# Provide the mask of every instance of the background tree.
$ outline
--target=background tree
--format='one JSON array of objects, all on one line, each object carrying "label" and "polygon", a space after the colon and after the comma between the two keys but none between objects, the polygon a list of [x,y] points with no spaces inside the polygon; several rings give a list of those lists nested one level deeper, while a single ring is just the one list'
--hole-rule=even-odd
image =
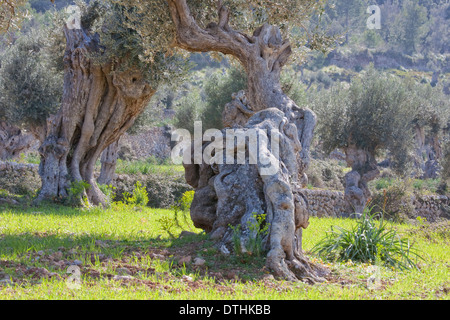
[{"label": "background tree", "polygon": [[406,54],[411,54],[416,52],[418,44],[421,42],[422,37],[426,34],[427,10],[416,1],[408,0],[404,0],[402,4],[402,10],[400,15],[398,15],[396,20],[392,29],[394,32],[393,37],[395,41]]},{"label": "background tree", "polygon": [[9,30],[7,36],[0,37],[0,93],[0,118],[2,122],[1,147],[2,159],[9,159],[19,156],[22,152],[26,152],[37,139],[42,142],[45,137],[47,117],[56,111],[60,103],[62,91],[62,69],[57,61],[62,58],[62,52],[56,48],[61,48],[58,43],[58,37],[54,38],[45,16],[32,13],[32,17],[23,22],[20,31]]},{"label": "background tree", "polygon": [[412,79],[406,79],[406,86],[410,100],[409,104],[411,109],[415,114],[412,124],[415,140],[415,159],[416,177],[424,179],[432,178],[434,179],[438,178],[440,167],[440,163],[443,156],[443,146],[442,142],[445,137],[444,130],[450,117],[450,104],[448,98],[444,94],[441,86],[432,87],[431,85],[427,84],[418,83]]},{"label": "background tree", "polygon": [[331,18],[336,20],[340,22],[343,27],[343,30],[345,30],[345,43],[348,43],[350,35],[353,31],[359,27],[365,27],[365,21],[368,19],[361,19],[361,15],[365,13],[367,6],[362,0],[338,1],[334,0],[329,2],[329,8],[327,11]]},{"label": "background tree", "polygon": [[399,173],[405,173],[411,160],[412,137],[413,137],[411,125],[414,115],[410,107],[410,97],[401,81],[392,77],[382,75],[371,68],[359,79],[354,79],[349,88],[336,87],[327,93],[321,92],[315,97],[316,101],[313,109],[318,113],[320,121],[318,128],[319,137],[323,143],[324,152],[329,153],[338,148],[345,152],[347,164],[353,169],[345,177],[346,196],[349,202],[354,205],[351,209],[361,213],[370,195],[367,183],[377,177],[379,173],[377,166],[376,156],[381,150],[389,151],[394,169]]}]

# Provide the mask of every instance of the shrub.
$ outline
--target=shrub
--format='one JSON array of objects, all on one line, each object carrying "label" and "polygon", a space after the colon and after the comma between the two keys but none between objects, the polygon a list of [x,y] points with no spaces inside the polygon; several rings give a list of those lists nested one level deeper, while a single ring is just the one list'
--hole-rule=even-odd
[{"label": "shrub", "polygon": [[111,207],[115,194],[114,190],[117,189],[111,185],[107,185],[97,184],[100,190],[105,194],[106,198],[106,207]]},{"label": "shrub", "polygon": [[313,247],[313,252],[328,260],[340,261],[344,262],[349,260],[354,261],[373,264],[378,261],[387,266],[402,270],[406,269],[417,268],[412,258],[423,259],[407,239],[401,239],[394,229],[388,230],[384,218],[377,222],[375,218],[378,213],[372,213],[372,209],[365,209],[363,214],[354,227],[349,230],[336,226],[321,240]]},{"label": "shrub", "polygon": [[131,196],[128,192],[124,194],[125,198],[125,200],[128,204],[138,206],[145,206],[148,204],[149,200],[147,191],[145,187],[142,187],[142,185],[140,181],[135,182],[135,187]]},{"label": "shrub", "polygon": [[125,201],[124,195],[128,192],[131,193],[137,181],[140,181],[147,191],[148,199],[148,206],[156,208],[169,208],[177,203],[184,193],[193,189],[185,182],[184,173],[182,172],[152,172],[145,175],[140,174],[132,175],[119,175],[118,179],[113,183],[116,188],[116,194],[113,201]]}]

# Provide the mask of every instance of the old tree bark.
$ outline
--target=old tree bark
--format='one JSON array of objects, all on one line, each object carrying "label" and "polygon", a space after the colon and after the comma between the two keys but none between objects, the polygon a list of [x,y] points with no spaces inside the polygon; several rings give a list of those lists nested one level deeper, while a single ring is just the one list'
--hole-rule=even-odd
[{"label": "old tree bark", "polygon": [[[248,226],[255,222],[254,213],[266,215],[265,224],[269,229],[261,244],[267,251],[267,264],[277,278],[292,280],[308,279],[312,282],[323,281],[328,271],[324,267],[311,263],[305,255],[301,248],[302,230],[309,225],[307,203],[300,191],[300,181],[309,162],[309,149],[316,121],[314,113],[306,108],[301,108],[282,92],[280,81],[280,72],[291,54],[290,42],[282,39],[280,31],[277,27],[265,24],[259,28],[250,36],[234,30],[228,25],[229,13],[226,7],[219,6],[219,23],[211,23],[204,29],[200,27],[192,16],[185,0],[168,0],[175,28],[177,45],[186,50],[199,52],[216,51],[236,57],[245,68],[248,78],[248,90],[235,95],[233,101],[226,106],[223,116],[224,127],[240,128],[245,131],[251,129],[268,132],[269,141],[274,134],[281,147],[277,174],[262,174],[263,162],[260,158],[257,164],[227,164],[211,165],[206,163],[198,164],[185,164],[187,182],[196,189],[191,209],[191,216],[195,225],[207,231],[223,251],[232,251],[233,226],[241,225],[240,243],[242,248],[255,237],[255,231]],[[262,152],[264,158],[269,159],[275,157],[269,147]],[[244,141],[248,161],[250,148],[248,143]]]},{"label": "old tree bark", "polygon": [[86,192],[89,202],[95,205],[105,203],[104,194],[99,190],[94,177],[94,165],[104,149],[118,140],[123,133],[127,131],[147,105],[151,97],[155,92],[144,79],[140,72],[128,69],[122,71],[120,67],[125,58],[117,58],[101,64],[94,62],[92,56],[101,52],[100,40],[97,34],[90,34],[89,30],[83,29],[70,29],[65,26],[66,47],[64,62],[65,67],[63,100],[59,112],[48,120],[48,129],[47,136],[40,149],[41,158],[40,171],[42,182],[42,187],[37,200],[63,198],[68,197],[68,189],[73,181],[86,181],[90,186]]}]

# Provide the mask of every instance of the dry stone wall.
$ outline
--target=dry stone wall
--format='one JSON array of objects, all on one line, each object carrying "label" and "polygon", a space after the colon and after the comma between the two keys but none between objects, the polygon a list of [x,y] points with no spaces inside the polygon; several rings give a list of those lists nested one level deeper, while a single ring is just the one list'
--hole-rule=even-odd
[{"label": "dry stone wall", "polygon": [[[4,162],[0,161],[0,188],[15,194],[32,193],[41,186],[40,178],[38,172],[38,165],[32,164],[23,164],[12,162]],[[344,198],[344,192],[318,189],[301,189],[301,191],[308,201],[310,215],[317,217],[344,217],[348,216],[348,206]],[[412,200],[415,210],[416,217],[419,216],[426,218],[430,222],[436,221],[440,218],[450,218],[450,198],[442,195],[416,195]],[[128,185],[133,186],[134,182]]]}]

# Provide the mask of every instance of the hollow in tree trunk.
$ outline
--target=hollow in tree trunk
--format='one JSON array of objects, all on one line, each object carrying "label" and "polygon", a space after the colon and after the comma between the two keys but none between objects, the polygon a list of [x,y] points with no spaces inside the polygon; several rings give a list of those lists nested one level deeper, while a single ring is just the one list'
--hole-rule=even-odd
[{"label": "hollow in tree trunk", "polygon": [[103,150],[119,139],[121,135],[127,131],[147,105],[151,97],[155,92],[144,79],[140,72],[128,69],[123,71],[118,71],[124,58],[113,58],[108,62],[101,64],[94,62],[91,57],[100,52],[99,38],[97,34],[91,34],[85,29],[70,29],[65,27],[66,47],[64,62],[64,89],[62,105],[57,114],[49,118],[47,122],[47,136],[39,150],[41,155],[41,160],[39,172],[42,180],[42,187],[37,200],[64,198],[68,197],[68,190],[72,182],[86,181],[90,186],[86,191],[86,195],[90,203],[96,205],[105,203],[105,197],[96,184],[94,177],[94,167]]},{"label": "hollow in tree trunk", "polygon": [[[211,23],[204,29],[199,27],[191,15],[186,0],[170,0],[169,4],[177,35],[177,45],[187,50],[200,52],[215,51],[233,55],[241,62],[247,72],[248,90],[234,95],[233,101],[226,106],[223,116],[224,127],[238,127],[245,132],[254,131],[262,134],[266,131],[268,141],[279,141],[279,163],[273,149],[273,145],[262,146],[257,164],[252,164],[248,161],[252,155],[250,142],[244,140],[234,145],[233,156],[237,156],[239,147],[244,147],[246,156],[245,164],[185,164],[187,182],[196,189],[191,209],[191,216],[196,226],[205,229],[225,252],[232,250],[233,229],[239,224],[241,248],[255,238],[255,231],[248,227],[255,223],[254,213],[267,215],[264,222],[268,227],[268,232],[260,244],[267,249],[267,265],[276,277],[289,280],[308,279],[312,282],[320,282],[328,272],[326,268],[310,262],[302,250],[302,229],[308,226],[308,214],[307,201],[300,191],[299,178],[303,176],[309,162],[309,150],[317,118],[311,110],[297,106],[292,100],[283,93],[280,83],[280,72],[291,54],[290,42],[282,39],[280,31],[277,27],[265,24],[256,30],[252,36],[235,31],[228,25],[229,12],[225,6],[219,6],[219,23]],[[276,160],[278,170],[272,174],[263,173],[267,163],[264,160]],[[209,147],[207,142],[202,148]]]}]

